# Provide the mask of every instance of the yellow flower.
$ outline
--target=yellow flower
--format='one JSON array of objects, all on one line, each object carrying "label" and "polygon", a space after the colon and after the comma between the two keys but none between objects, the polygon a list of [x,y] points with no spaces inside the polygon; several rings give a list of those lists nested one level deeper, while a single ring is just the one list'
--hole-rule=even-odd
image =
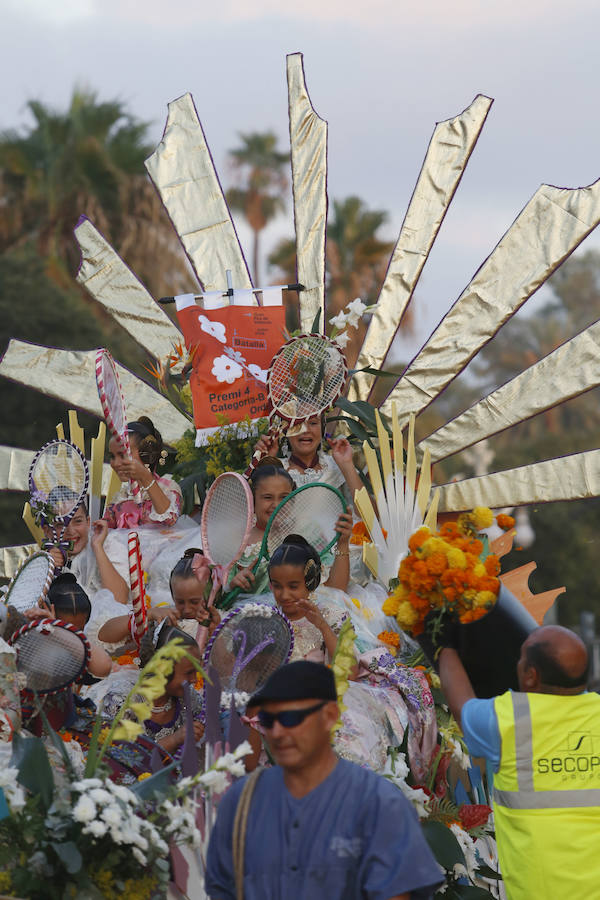
[{"label": "yellow flower", "polygon": [[142,725],[127,719],[122,719],[115,729],[113,736],[113,740],[129,741],[134,742],[143,731]]},{"label": "yellow flower", "polygon": [[441,688],[441,682],[439,677],[435,671],[431,670],[429,673],[429,678],[432,688]]},{"label": "yellow flower", "polygon": [[148,703],[130,702],[127,708],[134,713],[139,722],[143,722],[151,717],[152,711],[151,705]]},{"label": "yellow flower", "polygon": [[477,593],[473,604],[477,607],[482,607],[492,605],[496,602],[496,594],[490,591],[481,591]]},{"label": "yellow flower", "polygon": [[361,608],[361,601],[356,598],[351,598],[351,602],[355,605],[356,608],[360,610]]},{"label": "yellow flower", "polygon": [[478,562],[473,569],[473,574],[478,578],[486,576],[487,572],[484,563]]},{"label": "yellow flower", "polygon": [[384,602],[382,608],[385,615],[390,616],[396,616],[398,612],[400,601],[398,597],[394,595],[387,598]]},{"label": "yellow flower", "polygon": [[405,600],[400,603],[396,617],[399,625],[404,630],[411,630],[412,626],[417,622],[419,615],[417,611],[413,607],[410,602]]},{"label": "yellow flower", "polygon": [[463,551],[458,548],[453,548],[446,553],[449,567],[464,570],[467,566],[467,560]]},{"label": "yellow flower", "polygon": [[146,779],[151,777],[153,773],[147,772],[143,772],[139,774],[137,780],[140,781],[146,780]]},{"label": "yellow flower", "polygon": [[477,595],[477,591],[475,589],[471,588],[464,591],[464,598],[469,601],[474,601]]},{"label": "yellow flower", "polygon": [[476,507],[472,512],[472,519],[476,529],[480,531],[491,526],[493,524],[494,518],[490,509],[486,507]]}]

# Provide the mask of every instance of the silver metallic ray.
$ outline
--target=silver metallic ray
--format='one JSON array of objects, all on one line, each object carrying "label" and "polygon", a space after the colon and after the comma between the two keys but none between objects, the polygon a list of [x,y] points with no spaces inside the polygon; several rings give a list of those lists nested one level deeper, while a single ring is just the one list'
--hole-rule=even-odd
[{"label": "silver metallic ray", "polygon": [[327,122],[319,117],[313,107],[306,87],[302,53],[287,55],[287,69],[290,136],[298,282],[306,287],[299,294],[301,331],[309,332],[317,313],[321,311],[320,326],[323,333],[325,329],[325,257],[327,213]]},{"label": "silver metallic ray", "polygon": [[440,486],[439,512],[446,512],[466,510],[483,505],[493,509],[526,505],[537,503],[592,498],[600,495],[600,450],[596,449],[448,484]]},{"label": "silver metallic ray", "polygon": [[[460,115],[437,124],[432,136],[386,275],[357,363],[356,368],[380,368],[385,359],[416,286],[426,261],[480,134],[493,101],[484,95],[478,95]],[[376,377],[363,372],[352,377],[348,394],[350,400],[367,399]]]},{"label": "silver metallic ray", "polygon": [[163,137],[156,150],[145,162],[146,168],[159,193],[199,280],[205,290],[226,290],[226,270],[231,270],[234,288],[251,289],[251,278],[191,94],[187,93],[168,105],[168,116]]},{"label": "silver metallic ray", "polygon": [[12,578],[16,573],[21,564],[34,552],[39,549],[37,544],[32,544],[12,546],[0,548],[0,578]]},{"label": "silver metallic ray", "polygon": [[[12,339],[9,343],[4,356],[0,362],[0,373],[13,381],[33,388],[48,396],[64,401],[101,418],[102,414],[95,379],[95,361],[96,351],[68,351],[31,344]],[[163,437],[168,443],[178,440],[191,424],[169,401],[124,367],[116,364],[125,398],[127,416],[130,422],[142,415],[147,415],[156,423]]]},{"label": "silver metallic ray", "polygon": [[27,491],[29,488],[28,475],[31,463],[35,455],[34,451],[24,449],[5,446],[0,446],[0,490],[21,491]]},{"label": "silver metallic ray", "polygon": [[600,321],[597,321],[579,334],[474,405],[420,442],[418,451],[430,450],[432,463],[441,460],[537,414],[600,385]]},{"label": "silver metallic ray", "polygon": [[546,280],[600,222],[600,179],[590,186],[577,189],[562,189],[542,184],[412,362],[385,401],[381,411],[389,417],[395,399],[403,424],[411,412],[419,415],[464,368],[473,357],[498,330]]},{"label": "silver metallic ray", "polygon": [[77,280],[143,348],[156,358],[162,358],[171,351],[173,343],[183,339],[178,329],[116,252],[87,218],[82,218],[73,232],[81,250],[81,262]]}]

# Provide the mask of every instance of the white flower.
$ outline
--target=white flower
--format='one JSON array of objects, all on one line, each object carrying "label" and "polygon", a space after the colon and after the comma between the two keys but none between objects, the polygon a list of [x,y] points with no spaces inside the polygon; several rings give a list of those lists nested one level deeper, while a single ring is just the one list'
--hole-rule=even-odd
[{"label": "white flower", "polygon": [[85,823],[91,821],[96,818],[97,812],[96,807],[92,800],[87,795],[82,795],[79,799],[73,810],[73,817],[76,821]]},{"label": "white flower", "polygon": [[217,793],[222,793],[228,786],[228,778],[226,772],[214,770],[210,770],[199,777],[199,783],[204,787]]},{"label": "white flower", "polygon": [[132,853],[135,859],[143,866],[147,866],[147,860],[145,856],[135,845],[132,849]]},{"label": "white flower", "polygon": [[224,324],[220,322],[213,322],[204,315],[200,315],[198,318],[201,326],[201,330],[206,333],[215,338],[222,343],[226,343],[226,328]]},{"label": "white flower", "polygon": [[107,786],[118,799],[126,803],[133,805],[137,805],[137,796],[130,790],[121,785],[108,781]]},{"label": "white flower", "polygon": [[243,370],[239,364],[229,359],[225,354],[224,355],[214,358],[211,373],[219,382],[226,382],[230,384],[243,375]]},{"label": "white flower", "polygon": [[367,306],[360,298],[356,298],[346,306],[347,314],[348,318],[352,317],[352,318],[356,317],[358,321],[362,317],[364,313],[367,308]]},{"label": "white flower", "polygon": [[71,786],[73,789],[83,793],[88,791],[93,788],[99,788],[103,786],[103,782],[98,778],[89,778],[78,781],[73,782]]},{"label": "white flower", "polygon": [[8,806],[12,811],[17,812],[25,807],[26,799],[25,793],[21,785],[17,782],[18,774],[18,769],[14,767],[9,766],[0,770],[0,788],[3,789]]},{"label": "white flower", "polygon": [[350,338],[350,337],[347,331],[344,331],[334,337],[333,341],[337,346],[341,348],[345,348]]},{"label": "white flower", "polygon": [[90,834],[95,837],[99,838],[104,836],[108,830],[106,824],[99,820],[95,820],[86,825],[83,829],[84,833]]},{"label": "white flower", "polygon": [[101,804],[105,805],[113,802],[113,797],[106,789],[102,788],[93,788],[89,793],[89,797],[97,804]]},{"label": "white flower", "polygon": [[239,745],[233,752],[233,756],[236,760],[240,759],[253,752],[250,743],[246,740]]},{"label": "white flower", "polygon": [[108,825],[117,827],[122,823],[122,813],[117,806],[106,806],[102,812],[102,818]]},{"label": "white flower", "polygon": [[347,322],[347,315],[342,311],[335,316],[329,319],[329,323],[336,328],[343,329]]},{"label": "white flower", "polygon": [[259,365],[255,364],[248,365],[248,369],[255,379],[264,384],[266,384],[267,379],[268,369],[262,369]]},{"label": "white flower", "polygon": [[[478,865],[474,841],[466,831],[460,826],[456,824],[451,824],[450,829],[457,840],[465,857],[466,865],[466,873],[463,865],[459,863],[455,865],[455,877],[466,874],[472,881],[475,875]],[[456,874],[456,870],[460,868],[462,870]]]},{"label": "white flower", "polygon": [[451,737],[447,737],[448,744],[452,752],[452,758],[460,765],[463,770],[467,771],[470,767],[470,758],[468,754],[464,752],[461,742]]}]

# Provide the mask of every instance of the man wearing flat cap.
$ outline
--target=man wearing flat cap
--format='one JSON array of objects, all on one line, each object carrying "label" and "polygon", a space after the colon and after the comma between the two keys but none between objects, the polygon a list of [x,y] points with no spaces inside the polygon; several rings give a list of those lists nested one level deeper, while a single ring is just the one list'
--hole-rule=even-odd
[{"label": "man wearing flat cap", "polygon": [[255,773],[234,784],[222,799],[208,849],[206,889],[212,900],[406,900],[426,900],[442,882],[441,872],[423,836],[415,811],[399,790],[384,778],[336,756],[331,745],[331,734],[339,716],[333,672],[324,665],[301,660],[278,669],[248,704],[255,710],[276,766]]}]

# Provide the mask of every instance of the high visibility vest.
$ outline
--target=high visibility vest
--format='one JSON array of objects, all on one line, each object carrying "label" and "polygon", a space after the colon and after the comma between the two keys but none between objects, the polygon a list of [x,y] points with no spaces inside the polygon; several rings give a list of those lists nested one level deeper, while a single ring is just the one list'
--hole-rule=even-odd
[{"label": "high visibility vest", "polygon": [[499,770],[494,776],[494,812],[500,867],[509,900],[600,900],[600,697],[593,692],[573,696],[509,692],[494,699],[501,741],[501,757]]}]

